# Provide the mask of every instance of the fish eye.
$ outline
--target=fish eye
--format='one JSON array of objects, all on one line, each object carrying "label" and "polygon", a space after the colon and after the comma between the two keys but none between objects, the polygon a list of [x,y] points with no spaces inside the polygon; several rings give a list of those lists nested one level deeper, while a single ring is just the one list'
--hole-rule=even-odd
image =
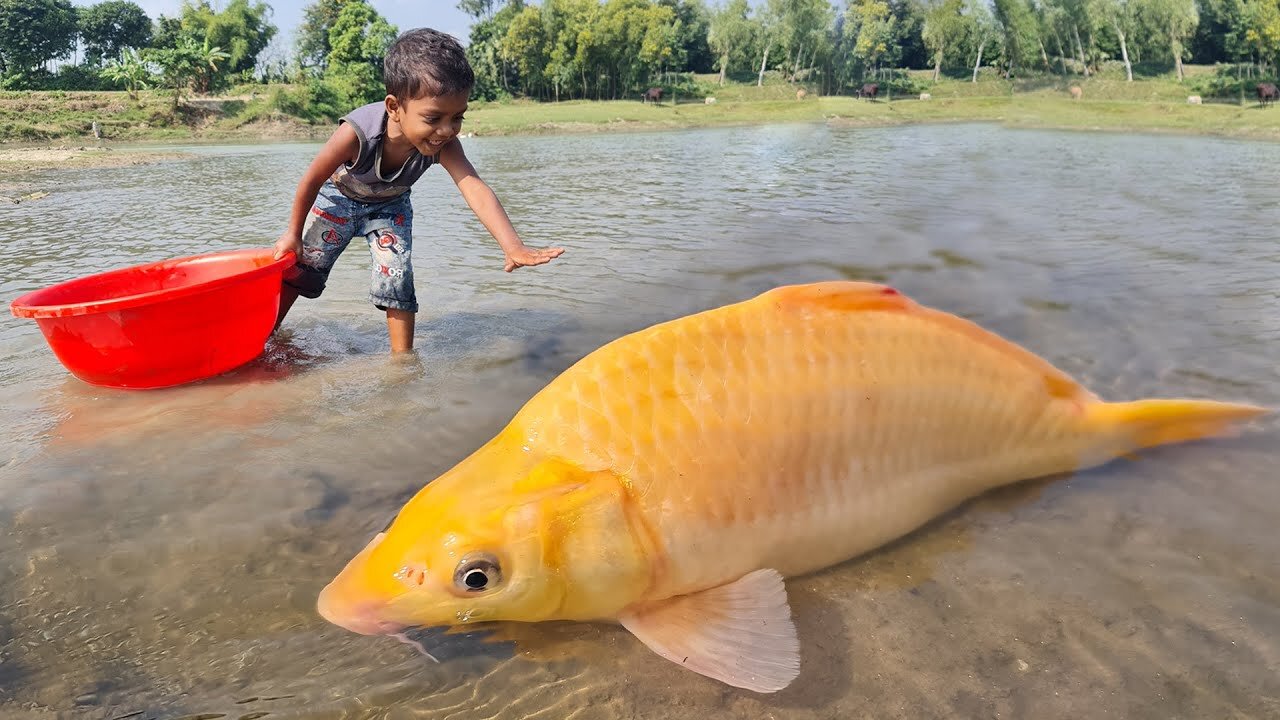
[{"label": "fish eye", "polygon": [[460,590],[470,593],[481,592],[495,588],[501,581],[501,572],[496,558],[486,553],[476,553],[464,557],[454,573],[454,585]]}]

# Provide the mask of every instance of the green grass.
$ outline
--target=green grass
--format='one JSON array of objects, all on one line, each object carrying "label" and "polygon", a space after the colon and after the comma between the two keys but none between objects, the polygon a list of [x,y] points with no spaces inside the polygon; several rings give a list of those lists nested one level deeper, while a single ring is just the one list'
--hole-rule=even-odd
[{"label": "green grass", "polygon": [[1188,105],[1185,90],[1175,99],[1168,99],[1126,100],[1093,99],[1088,93],[1082,101],[1072,101],[1064,91],[1045,90],[1019,95],[956,96],[941,93],[928,100],[867,101],[846,97],[831,97],[749,102],[718,101],[715,105],[643,105],[634,101],[578,102],[553,104],[519,103],[486,105],[470,113],[466,130],[480,136],[583,131],[642,130],[779,122],[828,122],[847,125],[885,125],[934,122],[997,122],[1012,126],[1123,131],[1156,131],[1206,134],[1280,140],[1280,108],[1259,108],[1256,103]]},{"label": "green grass", "polygon": [[143,91],[136,102],[123,92],[54,92],[0,92],[0,142],[93,141],[92,126],[96,120],[105,139],[117,141],[218,139],[262,135],[308,136],[316,132],[306,122],[275,111],[270,107],[269,96],[260,94],[256,100],[204,98],[174,110],[171,96],[161,92]]}]

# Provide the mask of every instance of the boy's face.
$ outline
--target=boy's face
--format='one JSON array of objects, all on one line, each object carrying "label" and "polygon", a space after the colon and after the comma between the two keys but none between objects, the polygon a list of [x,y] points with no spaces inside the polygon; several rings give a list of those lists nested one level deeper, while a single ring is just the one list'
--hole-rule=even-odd
[{"label": "boy's face", "polygon": [[468,93],[463,92],[450,95],[427,96],[401,101],[393,95],[388,95],[385,101],[390,121],[398,123],[404,137],[423,155],[434,156],[459,133],[468,105]]}]

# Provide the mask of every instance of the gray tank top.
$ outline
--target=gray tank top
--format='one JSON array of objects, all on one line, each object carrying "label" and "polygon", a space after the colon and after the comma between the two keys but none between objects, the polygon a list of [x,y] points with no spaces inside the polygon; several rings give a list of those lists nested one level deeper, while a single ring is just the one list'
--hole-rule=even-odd
[{"label": "gray tank top", "polygon": [[387,120],[387,115],[384,103],[380,101],[359,107],[340,119],[339,123],[347,122],[355,132],[359,140],[358,154],[354,163],[343,163],[330,178],[343,194],[355,200],[366,202],[382,202],[403,194],[417,181],[426,169],[437,162],[439,156],[425,156],[414,150],[399,170],[384,178],[380,171],[383,143]]}]

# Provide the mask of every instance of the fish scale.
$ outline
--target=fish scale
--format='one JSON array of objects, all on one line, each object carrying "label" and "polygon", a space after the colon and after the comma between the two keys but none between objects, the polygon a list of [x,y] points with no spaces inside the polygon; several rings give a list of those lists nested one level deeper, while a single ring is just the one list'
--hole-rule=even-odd
[{"label": "fish scale", "polygon": [[[575,448],[606,448],[609,470],[628,476],[647,515],[655,517],[672,564],[667,582],[651,590],[660,598],[704,583],[735,579],[762,561],[790,576],[866,551],[928,520],[943,506],[986,488],[970,484],[932,504],[917,502],[969,475],[988,479],[991,487],[1013,478],[1024,466],[1000,447],[1028,441],[1027,432],[1065,426],[1079,402],[1051,396],[1039,366],[1013,364],[999,346],[979,345],[906,300],[852,316],[845,307],[794,307],[796,299],[773,293],[704,317],[702,322],[681,321],[678,331],[664,325],[626,338],[596,363],[587,359],[564,373],[571,396],[546,395],[560,407],[578,407],[580,416],[563,424],[579,432],[561,434],[552,446],[533,449],[586,465],[600,458],[576,454]],[[646,380],[647,389],[625,395],[604,390]],[[722,395],[701,393],[705,378],[719,378]],[[1058,459],[1031,472],[1055,472],[1071,468]],[[541,397],[535,397],[521,413],[538,416]],[[1049,432],[1040,442],[1062,441],[1066,436]],[[885,290],[873,285],[862,290],[876,296]],[[1057,415],[1064,418],[1049,425],[1039,421]],[[792,329],[799,313],[803,331]]]},{"label": "fish scale", "polygon": [[782,580],[845,561],[900,537],[969,498],[1012,481],[1084,469],[1140,448],[1230,433],[1238,423],[1266,412],[1257,406],[1203,400],[1155,399],[1108,404],[1032,353],[953,315],[921,306],[885,285],[832,282],[779,288],[742,302],[667,322],[614,340],[578,361],[530,399],[496,437],[416,494],[393,522],[324,589],[317,605],[325,618],[362,633],[391,633],[409,624],[448,625],[489,620],[615,619],[660,656],[731,685],[768,693],[786,686],[800,670],[799,649]]}]

